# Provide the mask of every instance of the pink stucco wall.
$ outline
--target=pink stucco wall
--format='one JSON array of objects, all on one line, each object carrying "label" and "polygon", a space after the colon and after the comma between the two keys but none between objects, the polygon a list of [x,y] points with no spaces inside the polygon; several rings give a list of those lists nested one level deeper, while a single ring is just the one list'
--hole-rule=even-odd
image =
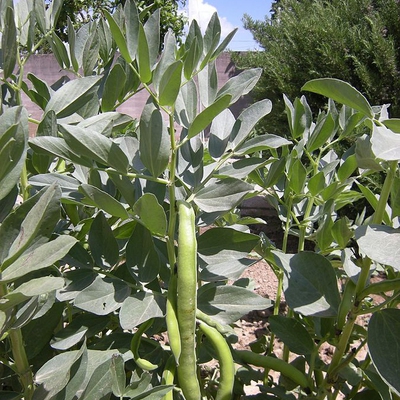
[{"label": "pink stucco wall", "polygon": [[[71,79],[74,79],[74,75],[64,71],[60,68],[53,55],[49,54],[43,55],[35,55],[30,58],[27,63],[24,71],[25,75],[32,73],[52,86],[56,82],[63,76],[67,76]],[[232,61],[229,53],[222,53],[217,60],[216,64],[219,86],[222,86],[231,77],[238,73]],[[144,90],[134,95],[117,110],[137,118],[139,117],[146,101],[148,96]],[[38,106],[31,102],[27,96],[23,93],[23,102],[31,116],[35,119],[41,120],[42,111]],[[249,104],[249,98],[247,97],[242,99],[236,104],[231,107],[233,113],[237,115],[243,108]],[[31,126],[31,134],[34,134],[35,127]]]}]

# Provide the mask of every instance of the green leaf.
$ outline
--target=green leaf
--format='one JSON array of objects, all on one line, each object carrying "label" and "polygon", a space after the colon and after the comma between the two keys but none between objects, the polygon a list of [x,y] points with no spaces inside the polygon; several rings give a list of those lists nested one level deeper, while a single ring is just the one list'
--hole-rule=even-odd
[{"label": "green leaf", "polygon": [[263,185],[266,189],[267,188],[274,186],[280,180],[284,173],[286,161],[284,157],[274,161],[270,166],[264,182]]},{"label": "green leaf", "polygon": [[54,240],[37,247],[30,251],[27,251],[13,262],[7,269],[3,271],[0,281],[5,282],[12,281],[25,275],[33,271],[36,271],[50,266],[64,257],[77,242],[73,237],[64,235],[58,237]]},{"label": "green leaf", "polygon": [[50,277],[45,277],[33,279],[27,282],[23,283],[19,286],[13,291],[2,297],[0,304],[0,310],[6,310],[19,304],[35,296],[39,296],[55,290],[60,289],[64,286],[64,279],[57,277],[52,277],[48,276]]},{"label": "green leaf", "polygon": [[[128,42],[125,38],[120,27],[116,21],[108,11],[104,10],[103,11],[109,24],[109,25],[113,38],[117,45],[121,54],[126,61],[130,64],[133,60],[128,49]],[[129,44],[132,45],[132,43]]]},{"label": "green leaf", "polygon": [[50,4],[46,11],[46,12],[49,16],[50,24],[50,28],[51,28],[55,27],[59,16],[63,5],[63,1],[61,0],[55,0],[50,3]]},{"label": "green leaf", "polygon": [[28,359],[30,360],[39,355],[48,348],[49,343],[53,337],[55,331],[62,320],[62,314],[64,310],[64,304],[60,302],[55,302],[51,308],[43,315],[34,319],[22,328],[22,334],[24,339],[24,343]]},{"label": "green leaf", "polygon": [[75,318],[67,325],[55,333],[53,332],[54,337],[51,343],[51,347],[58,350],[67,350],[81,341],[86,337],[92,337],[106,328],[110,321],[109,317],[105,316],[99,316],[91,314],[85,314],[83,313],[73,317]]},{"label": "green leaf", "polygon": [[75,49],[76,43],[76,35],[75,30],[73,26],[73,24],[69,16],[68,15],[67,22],[68,41],[69,47],[69,55],[74,72],[78,72],[79,68],[79,64],[76,57],[76,53]]},{"label": "green leaf", "polygon": [[18,235],[14,238],[7,238],[13,240],[8,243],[8,254],[7,259],[3,261],[3,269],[12,262],[30,247],[36,246],[48,241],[60,217],[60,205],[61,191],[59,187],[53,185],[42,191],[38,196],[39,200],[33,206],[24,216],[23,220],[18,228]]},{"label": "green leaf", "polygon": [[400,382],[398,378],[398,373],[400,366],[400,360],[398,356],[400,352],[400,338],[398,334],[400,327],[400,310],[396,309],[385,309],[374,313],[371,318],[368,328],[368,347],[371,358],[378,372],[383,379],[397,395],[400,395]]},{"label": "green leaf", "polygon": [[215,117],[223,111],[230,105],[231,99],[231,95],[227,94],[221,97],[210,105],[197,115],[190,126],[188,132],[188,137],[189,139],[195,136],[206,128],[212,121]]},{"label": "green leaf", "polygon": [[220,40],[221,32],[221,26],[220,21],[216,12],[212,16],[207,26],[204,37],[204,49],[203,51],[206,56],[202,63],[203,64],[207,63],[212,54],[218,45]]},{"label": "green leaf", "polygon": [[252,69],[248,69],[242,72],[238,75],[231,78],[224,84],[217,94],[217,99],[227,94],[231,95],[231,104],[232,104],[239,100],[240,97],[245,95],[249,93],[254,87],[260,78],[261,77],[262,69],[260,68],[256,68]]},{"label": "green leaf", "polygon": [[302,252],[294,255],[286,254],[277,251],[273,251],[277,264],[284,272],[284,286],[285,298],[288,304],[294,311],[307,316],[330,317],[336,316],[340,301],[340,297],[337,285],[336,274],[331,264],[326,258],[319,254],[311,252]]},{"label": "green leaf", "polygon": [[19,194],[18,186],[16,184],[9,193],[4,198],[0,200],[0,223],[2,223],[4,219],[8,216],[14,207],[16,203],[17,199],[17,197]]},{"label": "green leaf", "polygon": [[228,109],[226,109],[213,119],[210,131],[209,143],[208,144],[210,154],[213,158],[217,158],[221,157],[224,153],[226,149],[231,132],[235,122],[235,118],[232,112]]},{"label": "green leaf", "polygon": [[242,144],[248,137],[259,120],[271,112],[272,108],[272,104],[270,100],[266,99],[253,104],[247,108],[239,115],[233,128],[229,140],[231,143],[230,147],[234,150]]},{"label": "green leaf", "polygon": [[313,131],[307,141],[306,146],[310,152],[312,152],[327,144],[328,140],[335,132],[335,123],[333,118],[330,113],[319,120]]},{"label": "green leaf", "polygon": [[34,0],[33,5],[34,3],[34,11],[38,27],[41,32],[41,33],[45,34],[46,32],[46,20],[45,5],[42,1],[38,0]]},{"label": "green leaf", "polygon": [[16,65],[18,49],[17,33],[17,29],[15,23],[14,11],[12,7],[7,7],[5,11],[4,20],[5,29],[3,29],[1,41],[2,41],[1,46],[2,61],[3,77],[5,79],[9,78],[12,74]]},{"label": "green leaf", "polygon": [[355,153],[358,167],[362,169],[367,169],[374,171],[381,171],[382,168],[376,159],[375,155],[372,151],[372,146],[370,140],[370,136],[364,135],[357,139]]},{"label": "green leaf", "polygon": [[117,264],[119,260],[119,249],[117,241],[114,237],[110,226],[109,225],[107,220],[102,212],[99,212],[92,222],[88,237],[88,241],[93,259],[97,265],[103,268],[111,268]]},{"label": "green leaf", "polygon": [[400,160],[400,134],[394,132],[387,128],[383,126],[376,126],[374,123],[373,130],[371,140],[372,150],[376,157],[383,160],[387,161],[391,161]]},{"label": "green leaf", "polygon": [[302,163],[300,159],[296,159],[291,165],[288,172],[289,187],[292,189],[295,194],[301,194],[303,191],[307,176],[307,171],[305,167]]},{"label": "green leaf", "polygon": [[111,367],[112,385],[112,391],[115,396],[119,397],[123,396],[125,389],[125,384],[126,378],[124,365],[124,361],[123,357],[119,354],[114,354],[111,359],[111,364],[110,369]]},{"label": "green leaf", "polygon": [[162,237],[166,235],[167,227],[167,218],[163,207],[159,204],[157,199],[155,195],[151,193],[146,193],[140,197],[134,205],[132,211],[138,216],[139,220],[151,233]]},{"label": "green leaf", "polygon": [[140,78],[143,83],[147,83],[151,81],[152,77],[151,67],[150,62],[150,53],[149,46],[145,32],[142,23],[139,26],[139,41],[140,45],[138,48],[137,59]]},{"label": "green leaf", "polygon": [[169,161],[170,151],[170,147],[168,129],[162,115],[161,111],[152,103],[147,103],[143,110],[140,121],[140,150],[141,160],[146,167],[154,177],[157,177],[165,171]]},{"label": "green leaf", "polygon": [[185,56],[184,61],[184,77],[188,80],[190,80],[196,69],[201,56],[201,50],[199,47],[197,38],[195,38]]},{"label": "green leaf", "polygon": [[400,271],[400,250],[399,246],[400,234],[400,230],[392,228],[388,226],[380,225],[370,225],[368,226],[364,225],[357,228],[355,232],[355,236],[360,252],[366,255],[373,260],[382,264],[391,266],[398,271]]},{"label": "green leaf", "polygon": [[240,28],[236,28],[228,34],[221,42],[213,53],[211,59],[212,60],[216,59],[226,48],[238,30]]},{"label": "green leaf", "polygon": [[308,82],[303,86],[301,90],[308,91],[326,96],[339,103],[344,104],[352,108],[361,112],[366,116],[370,118],[374,117],[373,111],[370,105],[364,96],[350,84],[340,80],[332,78],[323,78],[319,79],[315,79]]},{"label": "green leaf", "polygon": [[130,294],[131,290],[129,286],[123,281],[118,279],[104,278],[97,275],[95,279],[90,285],[79,292],[74,301],[75,306],[85,311],[98,315],[106,315],[118,310]]},{"label": "green leaf", "polygon": [[331,245],[333,240],[332,231],[333,227],[333,223],[332,219],[330,215],[324,215],[320,220],[319,222],[319,226],[316,233],[316,237],[318,246],[321,252],[327,252]]},{"label": "green leaf", "polygon": [[[77,125],[82,128],[88,128],[92,129],[105,136],[109,136],[113,133],[119,133],[123,130],[133,122],[133,118],[126,114],[122,114],[118,112],[103,112],[103,113],[87,118],[79,122]],[[114,141],[117,143],[126,139],[125,137],[123,138],[121,137]]]},{"label": "green leaf", "polygon": [[264,166],[268,161],[264,159],[258,158],[244,158],[227,165],[218,170],[218,176],[221,177],[223,176],[230,177],[237,179],[246,179],[251,172]]},{"label": "green leaf", "polygon": [[199,96],[201,104],[205,107],[212,105],[216,99],[216,96],[218,88],[218,80],[215,62],[211,62],[207,65],[202,69],[201,69],[197,76],[198,76]]},{"label": "green leaf", "polygon": [[206,314],[211,316],[217,321],[222,324],[230,324],[235,322],[244,315],[253,310],[260,310],[268,308],[272,306],[272,302],[258,295],[254,292],[242,287],[229,285],[230,286],[223,285],[223,286],[213,283],[209,283],[202,286],[198,291],[198,308]]},{"label": "green leaf", "polygon": [[89,36],[86,41],[82,57],[82,65],[84,76],[92,76],[98,61],[100,46],[100,41],[99,36],[97,32],[96,26],[95,24],[90,32]]},{"label": "green leaf", "polygon": [[93,94],[96,90],[102,76],[90,76],[87,77],[76,79],[69,81],[53,94],[46,107],[45,112],[53,109],[59,119],[69,116],[78,111],[93,97]]},{"label": "green leaf", "polygon": [[66,143],[64,139],[56,137],[46,137],[37,137],[29,139],[29,145],[37,154],[52,155],[59,157],[62,159],[69,160],[78,165],[83,165],[90,168],[94,165],[91,160],[85,157],[77,155],[73,151]]},{"label": "green leaf", "polygon": [[252,251],[259,241],[259,237],[256,235],[239,231],[229,228],[211,228],[198,237],[198,252],[203,255],[213,255],[221,252],[225,250],[232,250],[248,254]]},{"label": "green leaf", "polygon": [[387,128],[396,133],[400,133],[400,119],[398,118],[390,118],[392,119],[383,120],[382,122]]},{"label": "green leaf", "polygon": [[312,196],[317,196],[325,187],[325,177],[323,171],[319,171],[316,175],[312,176],[308,181],[307,185],[310,192]]},{"label": "green leaf", "polygon": [[175,107],[175,117],[177,122],[185,128],[188,129],[190,125],[193,121],[197,114],[198,98],[196,85],[193,81],[189,81],[181,87],[180,91],[176,100]]},{"label": "green leaf", "polygon": [[183,65],[181,61],[177,61],[168,67],[162,76],[159,87],[159,104],[162,106],[173,106],[179,93],[180,88],[181,84],[182,71]]},{"label": "green leaf", "polygon": [[110,111],[114,110],[118,99],[125,85],[126,81],[126,75],[124,70],[121,65],[117,63],[113,67],[110,72],[106,80],[104,87],[102,98],[102,112]]},{"label": "green leaf", "polygon": [[48,361],[39,369],[35,375],[35,383],[39,386],[38,393],[43,392],[41,398],[44,400],[50,399],[62,390],[68,383],[73,373],[71,370],[74,364],[81,358],[85,349],[83,346],[82,349],[64,353],[55,356]]},{"label": "green leaf", "polygon": [[358,167],[356,155],[352,154],[353,155],[348,156],[341,166],[339,168],[337,172],[338,177],[341,182],[343,182],[351,176],[357,168]]},{"label": "green leaf", "polygon": [[13,107],[4,111],[0,118],[0,200],[6,197],[14,187],[18,183],[25,163],[28,134],[28,115],[26,109],[21,107]]},{"label": "green leaf", "polygon": [[208,213],[223,211],[228,211],[238,205],[249,192],[253,190],[253,186],[245,182],[232,178],[226,178],[228,179],[218,180],[212,179],[205,187],[194,193],[194,202],[204,211]]},{"label": "green leaf", "polygon": [[198,239],[198,250],[200,257],[206,264],[202,269],[200,275],[201,279],[205,281],[216,281],[230,279],[238,279],[246,268],[258,261],[256,258],[248,258],[249,254],[259,241],[259,237],[255,235],[239,231],[229,228],[212,228],[203,233]]},{"label": "green leaf", "polygon": [[99,54],[103,61],[107,62],[108,61],[111,54],[113,43],[111,32],[109,26],[106,22],[106,20],[102,18],[98,23],[97,30],[97,34],[98,32],[100,43]]},{"label": "green leaf", "polygon": [[85,195],[88,200],[87,202],[92,205],[97,207],[112,215],[121,218],[123,221],[129,217],[126,210],[122,204],[107,193],[101,190],[94,186],[86,184],[82,184],[79,188],[79,191]]},{"label": "green leaf", "polygon": [[288,346],[290,351],[300,355],[305,355],[310,354],[315,350],[314,341],[305,327],[297,319],[285,317],[280,315],[273,315],[268,318],[270,329],[278,338],[282,340],[284,344]]},{"label": "green leaf", "polygon": [[336,242],[342,249],[346,248],[350,240],[353,236],[353,231],[349,229],[350,222],[347,217],[343,217],[341,218],[335,222],[332,228],[332,234],[333,238]]},{"label": "green leaf", "polygon": [[68,53],[66,48],[64,44],[61,39],[57,36],[57,34],[53,32],[51,36],[51,41],[49,36],[49,38],[50,44],[54,55],[61,68],[66,68],[66,69],[70,68],[70,61]]},{"label": "green leaf", "polygon": [[130,56],[132,60],[135,59],[138,47],[139,41],[139,26],[140,24],[138,12],[135,1],[130,0],[126,1],[124,10],[125,12],[126,36],[126,45]]},{"label": "green leaf", "polygon": [[131,274],[141,282],[150,282],[156,278],[160,269],[160,261],[151,233],[146,228],[139,224],[135,228],[126,246],[126,264]]},{"label": "green leaf", "polygon": [[161,400],[161,399],[165,398],[166,394],[172,391],[174,387],[173,385],[160,385],[158,386],[152,387],[152,388],[134,397],[130,397],[131,400]]},{"label": "green leaf", "polygon": [[[160,8],[157,8],[155,12],[150,16],[144,25],[144,30],[146,37],[148,45],[149,53],[150,69],[152,69],[156,63],[159,55],[160,47],[160,30],[161,26],[160,17]],[[143,45],[139,42],[141,47]]]},{"label": "green leaf", "polygon": [[48,100],[49,102],[52,92],[53,94],[53,91],[48,85],[45,81],[43,81],[40,79],[35,75],[31,73],[30,72],[27,76],[28,79],[32,82],[33,86],[35,89],[43,98],[47,100],[46,105]]},{"label": "green leaf", "polygon": [[264,135],[257,136],[246,141],[241,145],[235,149],[235,155],[244,155],[253,153],[265,150],[276,149],[286,145],[290,145],[293,143],[288,140],[279,136],[271,134],[262,134]]},{"label": "green leaf", "polygon": [[73,152],[77,154],[96,161],[107,166],[110,166],[114,168],[119,172],[126,173],[128,168],[128,160],[121,148],[111,139],[89,128],[83,128],[76,126],[61,124],[64,139]]},{"label": "green leaf", "polygon": [[126,176],[124,176],[116,172],[111,171],[107,171],[107,172],[115,186],[123,197],[121,200],[121,203],[124,199],[128,204],[132,208],[136,200],[135,193],[135,187],[131,180]]},{"label": "green leaf", "polygon": [[119,314],[120,324],[123,329],[132,329],[151,318],[163,317],[165,314],[165,306],[164,299],[159,295],[146,292],[141,292],[129,297],[124,301]]}]

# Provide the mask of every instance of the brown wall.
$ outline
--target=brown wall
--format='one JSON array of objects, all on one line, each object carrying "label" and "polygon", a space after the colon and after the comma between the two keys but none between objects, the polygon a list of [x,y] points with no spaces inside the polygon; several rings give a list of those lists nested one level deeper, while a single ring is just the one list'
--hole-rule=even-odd
[{"label": "brown wall", "polygon": [[[49,84],[52,85],[64,76],[74,80],[74,75],[64,71],[60,68],[53,55],[48,54],[44,55],[33,55],[28,61],[25,68],[25,74],[32,73]],[[220,87],[231,77],[238,73],[230,57],[230,53],[222,53],[217,60],[216,65],[219,84]],[[148,96],[145,91],[141,91],[124,103],[117,111],[127,114],[137,118],[140,117],[143,108]],[[23,102],[31,116],[35,119],[41,120],[42,111],[38,106],[31,102],[27,96],[23,93]],[[246,96],[231,107],[232,112],[237,116],[249,103],[249,98]],[[27,81],[29,86],[30,81]],[[32,125],[32,132],[34,128]]]}]

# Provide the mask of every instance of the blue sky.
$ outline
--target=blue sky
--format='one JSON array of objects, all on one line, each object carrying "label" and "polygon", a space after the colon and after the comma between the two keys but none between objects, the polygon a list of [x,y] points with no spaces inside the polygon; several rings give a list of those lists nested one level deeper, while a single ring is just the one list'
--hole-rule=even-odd
[{"label": "blue sky", "polygon": [[229,50],[253,50],[258,48],[250,32],[246,31],[243,27],[242,18],[245,13],[258,20],[263,20],[265,15],[269,15],[271,7],[272,0],[187,0],[185,12],[188,13],[189,20],[195,19],[199,22],[200,27],[204,29],[212,14],[217,11],[221,21],[222,31],[222,35],[224,36],[236,27],[239,27],[238,31],[229,46]]}]

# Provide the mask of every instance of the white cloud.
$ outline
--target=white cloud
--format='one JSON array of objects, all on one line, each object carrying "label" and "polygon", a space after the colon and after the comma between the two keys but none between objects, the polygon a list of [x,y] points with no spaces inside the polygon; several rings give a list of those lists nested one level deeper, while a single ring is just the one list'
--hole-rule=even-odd
[{"label": "white cloud", "polygon": [[[209,4],[203,0],[187,0],[188,9],[188,13],[189,23],[194,19],[196,19],[202,31],[204,32],[207,26],[210,19],[214,12],[218,12],[217,8]],[[224,16],[218,15],[220,20],[221,26],[221,37],[223,38],[235,28]]]}]

